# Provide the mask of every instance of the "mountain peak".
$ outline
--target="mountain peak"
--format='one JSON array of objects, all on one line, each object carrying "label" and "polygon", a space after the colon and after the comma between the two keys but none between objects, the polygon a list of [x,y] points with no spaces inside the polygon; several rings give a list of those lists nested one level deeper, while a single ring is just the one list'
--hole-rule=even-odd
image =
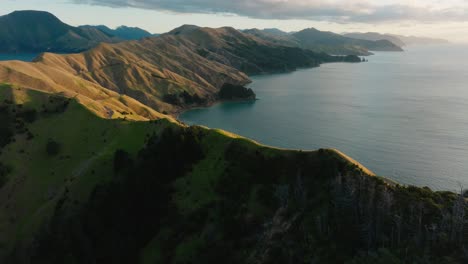
[{"label": "mountain peak", "polygon": [[169,34],[176,35],[185,34],[193,32],[195,30],[200,29],[200,27],[195,25],[193,25],[185,24],[168,32]]}]

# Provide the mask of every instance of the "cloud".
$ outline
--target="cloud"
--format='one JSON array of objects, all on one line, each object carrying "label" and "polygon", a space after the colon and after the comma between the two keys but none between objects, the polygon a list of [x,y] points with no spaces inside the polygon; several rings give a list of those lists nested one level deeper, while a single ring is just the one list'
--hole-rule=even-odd
[{"label": "cloud", "polygon": [[270,19],[299,19],[333,21],[342,23],[351,22],[360,22],[373,23],[399,21],[438,22],[443,21],[468,21],[468,4],[458,0],[446,0],[443,4],[436,0],[420,0],[412,1],[407,5],[407,1],[385,0],[377,1],[351,0],[228,0],[68,0],[74,3],[118,7],[128,7],[169,11],[181,13],[209,13],[234,14],[253,18]]}]

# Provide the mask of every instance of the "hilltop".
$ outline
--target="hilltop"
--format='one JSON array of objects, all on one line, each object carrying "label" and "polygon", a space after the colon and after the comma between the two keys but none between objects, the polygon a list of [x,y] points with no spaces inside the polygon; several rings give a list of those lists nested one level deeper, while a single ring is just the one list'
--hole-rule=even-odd
[{"label": "hilltop", "polygon": [[114,43],[120,40],[97,29],[93,28],[78,28],[67,25],[50,13],[41,11],[17,11],[0,17],[0,53],[35,53],[48,51],[51,52],[62,52],[67,53],[84,51],[102,42]]}]

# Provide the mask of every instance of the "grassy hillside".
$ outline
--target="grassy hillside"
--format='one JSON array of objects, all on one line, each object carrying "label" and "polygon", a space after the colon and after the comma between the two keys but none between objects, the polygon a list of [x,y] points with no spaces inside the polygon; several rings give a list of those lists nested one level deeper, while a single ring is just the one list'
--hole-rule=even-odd
[{"label": "grassy hillside", "polygon": [[219,263],[220,258],[229,263],[374,263],[378,260],[382,263],[460,263],[464,261],[462,247],[466,242],[465,200],[452,193],[433,192],[426,188],[404,187],[388,183],[367,173],[365,169],[337,151],[327,150],[308,152],[270,148],[226,132],[199,127],[186,127],[168,120],[133,122],[100,118],[72,99],[2,84],[0,92],[2,126],[0,133],[9,134],[7,143],[2,145],[0,161],[8,170],[0,194],[0,259],[10,263],[140,263]]},{"label": "grassy hillside", "polygon": [[[146,38],[139,41],[131,41],[115,44],[102,44],[84,53],[63,55],[48,53],[42,54],[32,63],[14,61],[0,62],[0,82],[12,83],[48,92],[63,92],[65,96],[71,97],[78,96],[80,101],[101,116],[106,117],[110,114],[126,112],[134,115],[133,119],[150,119],[158,114],[154,112],[174,114],[191,107],[208,105],[219,99],[219,91],[224,84],[244,85],[250,82],[247,74],[256,74],[291,71],[301,67],[315,67],[327,62],[350,61],[348,57],[337,57],[292,47],[285,47],[259,39],[231,28],[212,29],[184,26],[160,37]],[[360,61],[355,56],[352,61]]]},{"label": "grassy hillside", "polygon": [[[74,190],[78,200],[86,197],[97,182],[105,181],[112,170],[112,166],[107,166],[117,148],[124,149],[134,154],[142,145],[146,136],[162,128],[147,122],[132,122],[117,120],[101,119],[76,102],[57,95],[46,94],[22,88],[15,88],[3,84],[0,88],[0,104],[12,116],[9,128],[14,134],[7,145],[1,151],[0,160],[10,171],[6,176],[6,181],[0,191],[0,252],[10,249],[13,243],[25,241],[30,238],[41,222],[49,217],[60,195],[67,190]],[[21,119],[21,112],[33,112],[34,118],[28,121]],[[55,142],[58,146],[57,153],[49,153],[49,142]]]}]

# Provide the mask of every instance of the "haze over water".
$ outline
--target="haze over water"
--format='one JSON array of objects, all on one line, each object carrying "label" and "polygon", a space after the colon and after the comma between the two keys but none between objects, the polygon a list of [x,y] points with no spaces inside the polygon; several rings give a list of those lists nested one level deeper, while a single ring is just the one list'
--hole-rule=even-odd
[{"label": "haze over water", "polygon": [[445,45],[441,46],[410,47],[403,53],[379,53],[368,58],[370,62],[357,64],[334,63],[286,74],[253,77],[251,86],[260,100],[253,102],[229,103],[218,104],[210,108],[192,110],[181,115],[179,119],[190,124],[200,124],[215,128],[225,129],[273,146],[310,150],[320,148],[337,148],[356,159],[376,173],[402,183],[429,187],[441,190],[457,190],[460,182],[466,189],[468,181],[468,46]]}]

